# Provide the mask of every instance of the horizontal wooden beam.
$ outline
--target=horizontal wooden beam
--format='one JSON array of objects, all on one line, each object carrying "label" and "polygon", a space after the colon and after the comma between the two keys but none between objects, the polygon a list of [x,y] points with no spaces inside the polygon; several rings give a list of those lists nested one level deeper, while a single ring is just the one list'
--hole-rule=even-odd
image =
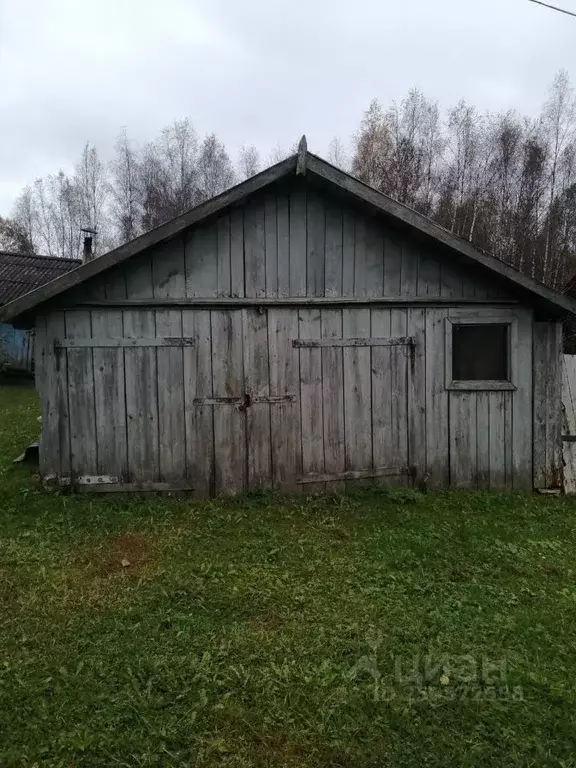
[{"label": "horizontal wooden beam", "polygon": [[253,404],[279,404],[297,401],[295,395],[285,395],[283,396],[270,396],[238,397],[217,397],[193,398],[193,404],[197,406],[205,406],[228,405],[248,407]]},{"label": "horizontal wooden beam", "polygon": [[368,479],[389,476],[399,476],[404,475],[415,476],[416,472],[415,467],[383,467],[366,470],[350,471],[329,474],[319,473],[312,473],[299,477],[296,482],[299,484],[308,484],[322,482],[329,482],[343,480],[349,480]]},{"label": "horizontal wooden beam", "polygon": [[335,338],[313,339],[296,339],[292,341],[293,347],[302,348],[335,347],[361,347],[384,346],[400,346],[415,345],[415,337],[378,338],[372,337],[358,338]]},{"label": "horizontal wooden beam", "polygon": [[79,492],[146,492],[171,492],[190,492],[194,490],[193,484],[184,481],[176,482],[123,482],[122,478],[115,476],[58,476],[51,473],[42,477],[42,485],[46,488],[52,488],[67,487]]},{"label": "horizontal wooden beam", "polygon": [[324,306],[350,306],[381,305],[394,307],[415,306],[430,306],[455,307],[481,305],[515,306],[519,302],[508,299],[491,299],[432,297],[348,297],[327,296],[323,297],[265,297],[257,298],[251,297],[161,298],[105,300],[85,300],[72,303],[65,302],[60,309],[93,308],[125,308],[137,307],[148,308],[165,307],[200,308],[204,307],[213,308],[253,307]]},{"label": "horizontal wooden beam", "polygon": [[514,391],[518,388],[511,382],[507,381],[481,380],[469,380],[463,381],[455,380],[446,385],[446,389],[452,391]]},{"label": "horizontal wooden beam", "polygon": [[117,338],[98,337],[94,338],[71,338],[60,340],[54,340],[54,349],[65,348],[69,349],[80,348],[115,348],[124,347],[129,348],[152,347],[190,347],[195,345],[195,339],[191,337],[164,337],[142,338]]}]

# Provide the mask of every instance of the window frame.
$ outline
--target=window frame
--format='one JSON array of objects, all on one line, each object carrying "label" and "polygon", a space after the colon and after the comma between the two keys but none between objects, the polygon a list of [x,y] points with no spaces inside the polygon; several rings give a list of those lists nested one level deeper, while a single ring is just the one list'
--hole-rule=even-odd
[{"label": "window frame", "polygon": [[[510,315],[497,314],[480,316],[469,316],[447,317],[445,325],[445,386],[446,390],[466,391],[513,391],[517,389],[517,375],[518,363],[517,359],[518,339],[518,320]],[[506,380],[454,380],[453,375],[453,343],[452,336],[454,327],[462,325],[484,325],[488,326],[497,325],[508,325],[508,348],[507,353],[508,371]]]}]

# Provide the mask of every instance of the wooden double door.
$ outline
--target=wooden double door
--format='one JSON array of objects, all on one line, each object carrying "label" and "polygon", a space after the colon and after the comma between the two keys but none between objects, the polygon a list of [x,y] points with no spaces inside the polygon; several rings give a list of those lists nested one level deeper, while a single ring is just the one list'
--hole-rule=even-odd
[{"label": "wooden double door", "polygon": [[409,414],[408,399],[413,368],[414,338],[409,337],[406,312],[374,308],[340,308],[252,307],[235,309],[185,310],[184,331],[196,340],[194,347],[185,349],[187,472],[199,496],[273,487],[295,490],[342,490],[351,482],[410,482]]}]

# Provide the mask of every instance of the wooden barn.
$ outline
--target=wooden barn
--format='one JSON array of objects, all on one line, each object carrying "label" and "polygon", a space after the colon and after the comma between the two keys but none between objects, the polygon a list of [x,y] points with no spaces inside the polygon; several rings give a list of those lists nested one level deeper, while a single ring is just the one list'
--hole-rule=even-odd
[{"label": "wooden barn", "polygon": [[[0,251],[0,306],[9,302],[20,296],[25,294],[80,265],[82,261],[76,260]],[[32,373],[34,369],[34,335],[32,331],[19,329],[4,323],[0,323],[0,371],[5,368],[20,372]]]},{"label": "wooden barn", "polygon": [[47,481],[97,490],[192,490],[201,496],[272,487],[293,490],[341,490],[353,482],[427,483],[429,487],[512,489],[557,488],[562,483],[561,392],[562,319],[576,314],[572,298],[556,293],[304,150],[164,225],[84,265],[5,307],[3,317],[19,327],[37,329],[37,384],[42,403],[41,473]]}]

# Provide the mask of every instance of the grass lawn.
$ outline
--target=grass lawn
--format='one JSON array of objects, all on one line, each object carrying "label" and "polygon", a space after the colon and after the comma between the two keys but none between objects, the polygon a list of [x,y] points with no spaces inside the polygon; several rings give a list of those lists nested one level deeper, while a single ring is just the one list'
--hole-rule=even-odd
[{"label": "grass lawn", "polygon": [[462,492],[421,495],[408,491],[360,490],[347,496],[285,498],[266,496],[204,502],[175,499],[47,494],[34,488],[27,471],[10,462],[38,432],[36,395],[30,387],[0,385],[0,766],[300,766],[576,766],[576,555],[575,500]]}]

